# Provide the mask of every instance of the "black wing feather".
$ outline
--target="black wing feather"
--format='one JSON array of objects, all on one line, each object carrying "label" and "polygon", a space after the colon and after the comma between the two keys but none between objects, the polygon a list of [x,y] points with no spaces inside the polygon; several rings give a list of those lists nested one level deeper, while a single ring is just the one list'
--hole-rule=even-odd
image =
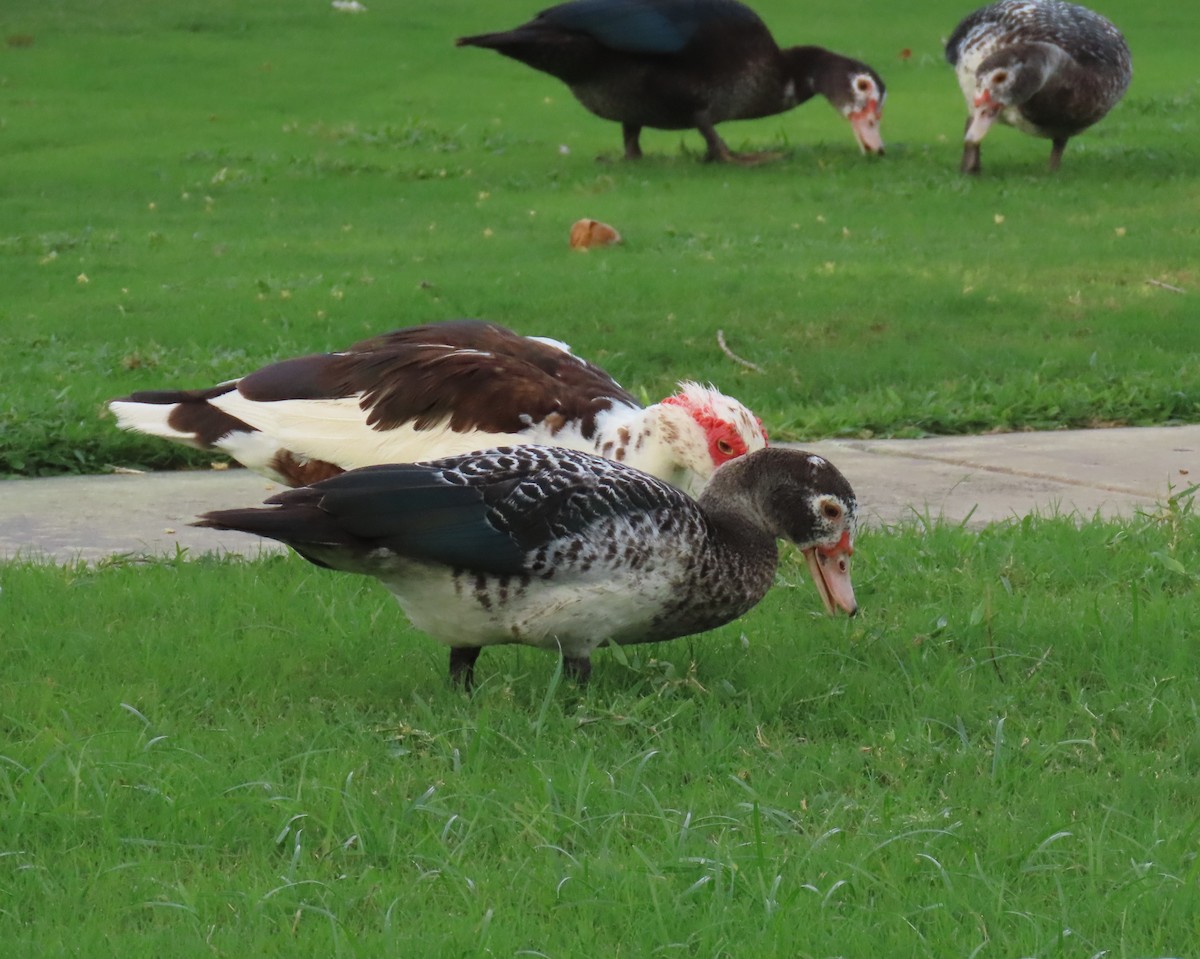
[{"label": "black wing feather", "polygon": [[474,453],[424,463],[380,465],[355,469],[307,487],[285,491],[268,499],[269,508],[216,511],[205,514],[196,525],[239,530],[280,540],[311,559],[306,548],[335,547],[360,555],[384,548],[406,558],[475,571],[515,575],[525,572],[527,555],[552,541],[579,535],[608,518],[663,509],[694,509],[694,503],[679,490],[639,471],[584,453],[548,447],[512,447]]}]

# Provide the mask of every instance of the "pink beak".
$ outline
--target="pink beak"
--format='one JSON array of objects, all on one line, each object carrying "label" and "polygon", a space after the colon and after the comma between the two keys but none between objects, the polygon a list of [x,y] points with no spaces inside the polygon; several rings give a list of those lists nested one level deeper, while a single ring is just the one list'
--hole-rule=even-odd
[{"label": "pink beak", "polygon": [[980,143],[1002,109],[1002,105],[993,101],[989,90],[985,90],[975,97],[970,123],[964,137],[964,143],[975,145]]},{"label": "pink beak", "polygon": [[850,575],[850,560],[853,550],[847,530],[834,547],[815,547],[803,550],[810,574],[818,590],[827,613],[835,614],[838,607],[853,617],[858,610]]},{"label": "pink beak", "polygon": [[880,131],[881,117],[881,111],[878,101],[871,99],[867,106],[860,110],[850,112],[847,116],[862,151],[866,154],[872,154],[883,155],[885,151]]}]

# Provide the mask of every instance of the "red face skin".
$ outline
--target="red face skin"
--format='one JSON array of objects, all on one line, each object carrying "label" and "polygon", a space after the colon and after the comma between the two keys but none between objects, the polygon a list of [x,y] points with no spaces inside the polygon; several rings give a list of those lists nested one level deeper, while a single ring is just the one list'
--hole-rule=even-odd
[{"label": "red face skin", "polygon": [[851,544],[849,531],[845,531],[837,544],[832,547],[824,547],[818,546],[817,551],[825,556],[829,556],[844,555],[849,556],[853,555],[854,550]]},{"label": "red face skin", "polygon": [[883,153],[883,144],[877,128],[881,122],[882,114],[879,102],[872,97],[864,108],[848,113],[847,118],[852,124],[864,152],[873,153]]},{"label": "red face skin", "polygon": [[[684,406],[705,433],[709,453],[715,467],[746,454],[748,451],[746,442],[730,422],[717,416],[710,408],[697,408],[688,403],[683,397],[673,396],[662,400],[666,404]],[[755,418],[766,445],[767,435],[760,420]]]},{"label": "red face skin", "polygon": [[[704,411],[697,411],[693,416],[705,431],[709,452],[715,466],[719,466],[735,458],[745,455],[748,451],[747,444],[730,423]],[[758,425],[765,444],[768,439],[759,419]]]}]

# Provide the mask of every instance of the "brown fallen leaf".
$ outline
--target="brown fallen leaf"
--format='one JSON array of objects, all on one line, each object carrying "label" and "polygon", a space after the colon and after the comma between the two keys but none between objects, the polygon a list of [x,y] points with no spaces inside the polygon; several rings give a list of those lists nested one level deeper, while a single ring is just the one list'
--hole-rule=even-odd
[{"label": "brown fallen leaf", "polygon": [[577,221],[571,226],[569,243],[571,248],[585,250],[598,246],[614,245],[621,242],[622,238],[618,231],[610,225],[594,219],[586,218]]}]

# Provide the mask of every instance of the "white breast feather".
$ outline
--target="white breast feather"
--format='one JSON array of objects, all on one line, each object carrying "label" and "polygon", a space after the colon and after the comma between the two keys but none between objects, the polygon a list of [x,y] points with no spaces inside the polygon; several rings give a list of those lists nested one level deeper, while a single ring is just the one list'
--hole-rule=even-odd
[{"label": "white breast feather", "polygon": [[465,573],[457,586],[444,567],[432,567],[392,558],[393,574],[381,572],[380,576],[414,626],[446,645],[484,646],[517,643],[558,651],[570,657],[584,656],[606,641],[636,638],[646,623],[646,610],[663,608],[673,596],[674,588],[669,577],[632,569],[596,568],[592,577],[566,575],[562,582],[535,580],[536,587],[503,603],[486,607],[472,598],[473,574]]}]

